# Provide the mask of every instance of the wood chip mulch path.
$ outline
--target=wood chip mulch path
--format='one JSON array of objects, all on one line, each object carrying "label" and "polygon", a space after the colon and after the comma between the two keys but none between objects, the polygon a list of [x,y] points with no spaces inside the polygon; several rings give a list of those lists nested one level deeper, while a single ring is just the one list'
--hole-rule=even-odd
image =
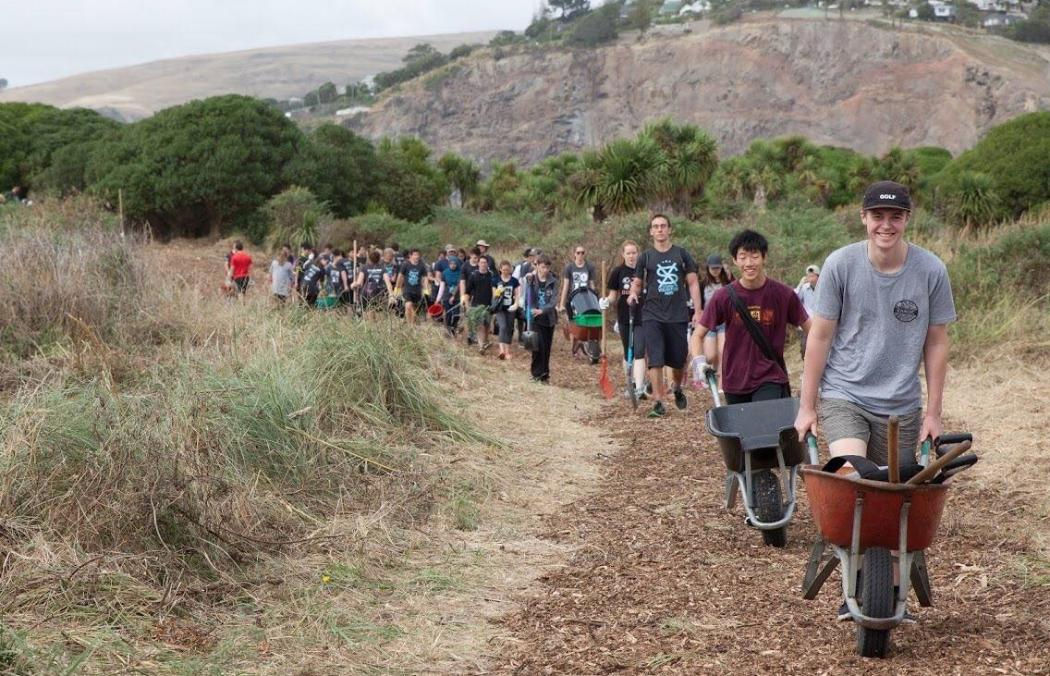
[{"label": "wood chip mulch path", "polygon": [[[761,533],[744,525],[741,506],[728,513],[721,505],[725,469],[702,420],[711,400],[706,390],[688,390],[689,408],[659,420],[646,419],[647,401],[635,413],[622,397],[607,403],[589,424],[600,426],[621,442],[623,450],[612,457],[581,447],[604,463],[604,476],[594,493],[571,503],[546,520],[546,537],[575,548],[568,565],[547,574],[521,602],[521,610],[502,619],[494,673],[536,674],[677,673],[787,674],[892,673],[939,674],[1050,674],[1050,572],[1024,570],[1032,530],[1050,526],[1011,492],[962,475],[951,493],[937,541],[927,553],[934,589],[934,608],[911,607],[919,623],[893,630],[891,655],[883,661],[856,657],[854,624],[835,622],[841,579],[836,571],[814,602],[803,601],[799,588],[814,531],[803,489],[785,550],[762,545]],[[556,344],[552,385],[578,389],[581,397],[598,397],[597,368],[570,356],[564,341]],[[615,362],[610,369],[615,384],[622,385],[622,372]],[[527,369],[527,355],[517,351],[514,367]]]}]

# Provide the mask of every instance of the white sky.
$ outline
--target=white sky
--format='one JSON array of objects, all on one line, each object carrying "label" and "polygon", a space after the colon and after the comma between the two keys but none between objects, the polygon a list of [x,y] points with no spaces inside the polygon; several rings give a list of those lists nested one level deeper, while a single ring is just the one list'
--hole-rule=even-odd
[{"label": "white sky", "polygon": [[237,50],[259,47],[369,37],[392,37],[502,29],[523,30],[540,4],[540,0],[269,0],[15,0],[0,0],[0,78],[6,78],[12,87],[45,81],[79,73],[186,55]]}]

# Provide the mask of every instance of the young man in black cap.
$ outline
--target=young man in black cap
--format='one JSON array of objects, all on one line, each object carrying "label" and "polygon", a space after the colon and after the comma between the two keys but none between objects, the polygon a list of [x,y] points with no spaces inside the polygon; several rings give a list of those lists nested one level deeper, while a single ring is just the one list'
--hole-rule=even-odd
[{"label": "young man in black cap", "polygon": [[[914,463],[917,444],[928,438],[936,439],[942,432],[942,408],[949,344],[947,325],[957,318],[946,266],[936,255],[904,240],[912,206],[908,188],[895,182],[881,181],[870,186],[864,196],[861,216],[868,238],[835,251],[827,259],[821,271],[812,326],[806,350],[800,405],[795,424],[799,436],[817,432],[818,421],[828,441],[831,456],[862,455],[882,466],[888,462],[888,417],[899,417],[899,463]],[[920,361],[924,362],[927,391],[927,410],[923,416],[922,393],[918,372]],[[851,617],[845,602],[837,615],[841,621]]]},{"label": "young man in black cap", "polygon": [[[833,455],[865,455],[882,465],[887,457],[886,421],[891,414],[900,417],[900,462],[913,462],[917,443],[929,437],[936,438],[943,431],[941,418],[948,349],[947,325],[957,319],[946,265],[935,255],[903,239],[910,218],[911,200],[906,186],[883,180],[867,188],[860,217],[867,231],[867,239],[841,248],[829,255],[821,272],[812,327],[807,346],[800,405],[796,426],[800,435],[817,430],[818,416]],[[919,363],[924,360],[928,397],[926,414],[922,414],[922,395],[918,372]]]},{"label": "young man in black cap", "polygon": [[687,330],[689,321],[688,300],[692,300],[694,307],[701,308],[697,262],[685,249],[671,243],[671,225],[668,217],[658,213],[650,219],[650,232],[654,246],[642,253],[637,260],[637,275],[632,283],[628,303],[633,306],[638,303],[644,284],[646,293],[642,314],[642,331],[655,402],[650,417],[665,416],[664,400],[667,394],[663,371],[665,366],[672,368],[674,381],[672,388],[676,406],[681,410],[686,408],[687,401],[682,389],[688,352]]}]

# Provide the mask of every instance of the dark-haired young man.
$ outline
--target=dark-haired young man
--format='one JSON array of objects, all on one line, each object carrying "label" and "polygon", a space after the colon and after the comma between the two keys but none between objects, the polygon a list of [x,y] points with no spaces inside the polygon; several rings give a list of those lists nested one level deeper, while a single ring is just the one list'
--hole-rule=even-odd
[{"label": "dark-haired young man", "polygon": [[656,214],[650,220],[650,234],[654,245],[638,257],[636,267],[637,275],[632,282],[628,302],[632,306],[638,303],[644,286],[646,292],[642,315],[642,332],[655,402],[650,417],[662,417],[666,412],[664,401],[667,395],[663,370],[665,366],[672,369],[674,381],[672,387],[676,406],[681,410],[686,408],[687,401],[682,388],[688,351],[689,299],[695,307],[700,307],[700,295],[697,263],[690,253],[671,242],[671,222],[664,214]]},{"label": "dark-haired young man", "polygon": [[429,271],[427,265],[421,262],[421,251],[417,248],[412,248],[409,252],[407,261],[401,266],[398,276],[397,286],[401,289],[405,305],[406,320],[410,323],[416,323],[419,308],[423,302],[424,292],[424,285],[428,279]]},{"label": "dark-haired young man", "polygon": [[[733,404],[790,397],[790,383],[783,356],[788,324],[799,327],[808,334],[810,321],[793,288],[768,277],[765,270],[769,245],[765,237],[752,230],[744,230],[733,237],[730,243],[730,252],[738,269],[738,278],[715,293],[705,307],[692,338],[691,353],[700,355],[704,337],[712,328],[726,324],[725,343],[722,358],[723,384],[727,403]],[[772,360],[748,327],[749,322],[764,339],[765,346],[773,355]],[[747,320],[740,314],[739,306],[745,307]],[[714,354],[708,354],[709,361],[714,362]],[[710,350],[713,346],[708,342],[706,347]]]},{"label": "dark-haired young man", "polygon": [[526,306],[531,314],[532,328],[538,335],[539,348],[532,353],[531,372],[534,381],[547,384],[550,377],[550,357],[557,317],[556,303],[557,299],[557,279],[551,271],[551,259],[545,255],[540,255],[536,261],[536,269],[526,276]]}]

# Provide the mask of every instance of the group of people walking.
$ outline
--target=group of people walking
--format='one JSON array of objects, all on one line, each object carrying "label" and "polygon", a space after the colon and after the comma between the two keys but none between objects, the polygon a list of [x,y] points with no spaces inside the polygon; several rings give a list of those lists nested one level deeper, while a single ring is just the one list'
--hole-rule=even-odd
[{"label": "group of people walking", "polygon": [[[690,252],[673,242],[673,222],[661,213],[649,218],[650,246],[644,250],[632,240],[622,243],[620,264],[613,268],[600,289],[596,267],[587,260],[585,247],[576,246],[559,279],[549,255],[529,247],[517,262],[495,260],[486,241],[479,239],[469,251],[447,244],[429,264],[416,247],[403,254],[396,244],[382,249],[365,247],[349,252],[327,246],[319,250],[304,242],[297,257],[285,245],[270,265],[271,292],[282,303],[295,296],[311,307],[347,307],[359,313],[394,312],[413,324],[428,315],[454,337],[462,332],[461,319],[465,316],[467,343],[484,353],[497,343],[499,359],[512,359],[515,334],[532,352],[531,374],[539,383],[550,380],[550,355],[560,311],[571,315],[570,298],[581,288],[595,293],[602,311],[615,307],[615,326],[623,345],[625,376],[639,398],[653,400],[649,416],[664,417],[671,402],[678,410],[688,407],[684,386],[691,370],[698,383],[707,364],[715,368],[729,404],[792,396],[784,354],[789,329],[799,334],[804,362],[798,430],[802,434],[816,430],[819,406],[821,425],[830,435],[832,453],[862,450],[873,436],[877,421],[891,414],[903,416],[906,443],[941,433],[940,413],[947,354],[946,324],[955,320],[954,306],[945,266],[936,256],[902,239],[912,206],[906,187],[890,182],[878,182],[866,191],[860,217],[867,229],[868,239],[832,253],[822,267],[811,264],[797,287],[768,277],[769,242],[761,233],[748,229],[735,234],[727,250],[737,275],[732,274],[718,253],[705,257],[703,270]],[[252,261],[238,241],[227,260],[232,289],[246,291]],[[922,416],[917,366],[925,358],[930,407]],[[574,355],[586,349],[572,341]],[[633,353],[633,370],[625,358]]]}]

